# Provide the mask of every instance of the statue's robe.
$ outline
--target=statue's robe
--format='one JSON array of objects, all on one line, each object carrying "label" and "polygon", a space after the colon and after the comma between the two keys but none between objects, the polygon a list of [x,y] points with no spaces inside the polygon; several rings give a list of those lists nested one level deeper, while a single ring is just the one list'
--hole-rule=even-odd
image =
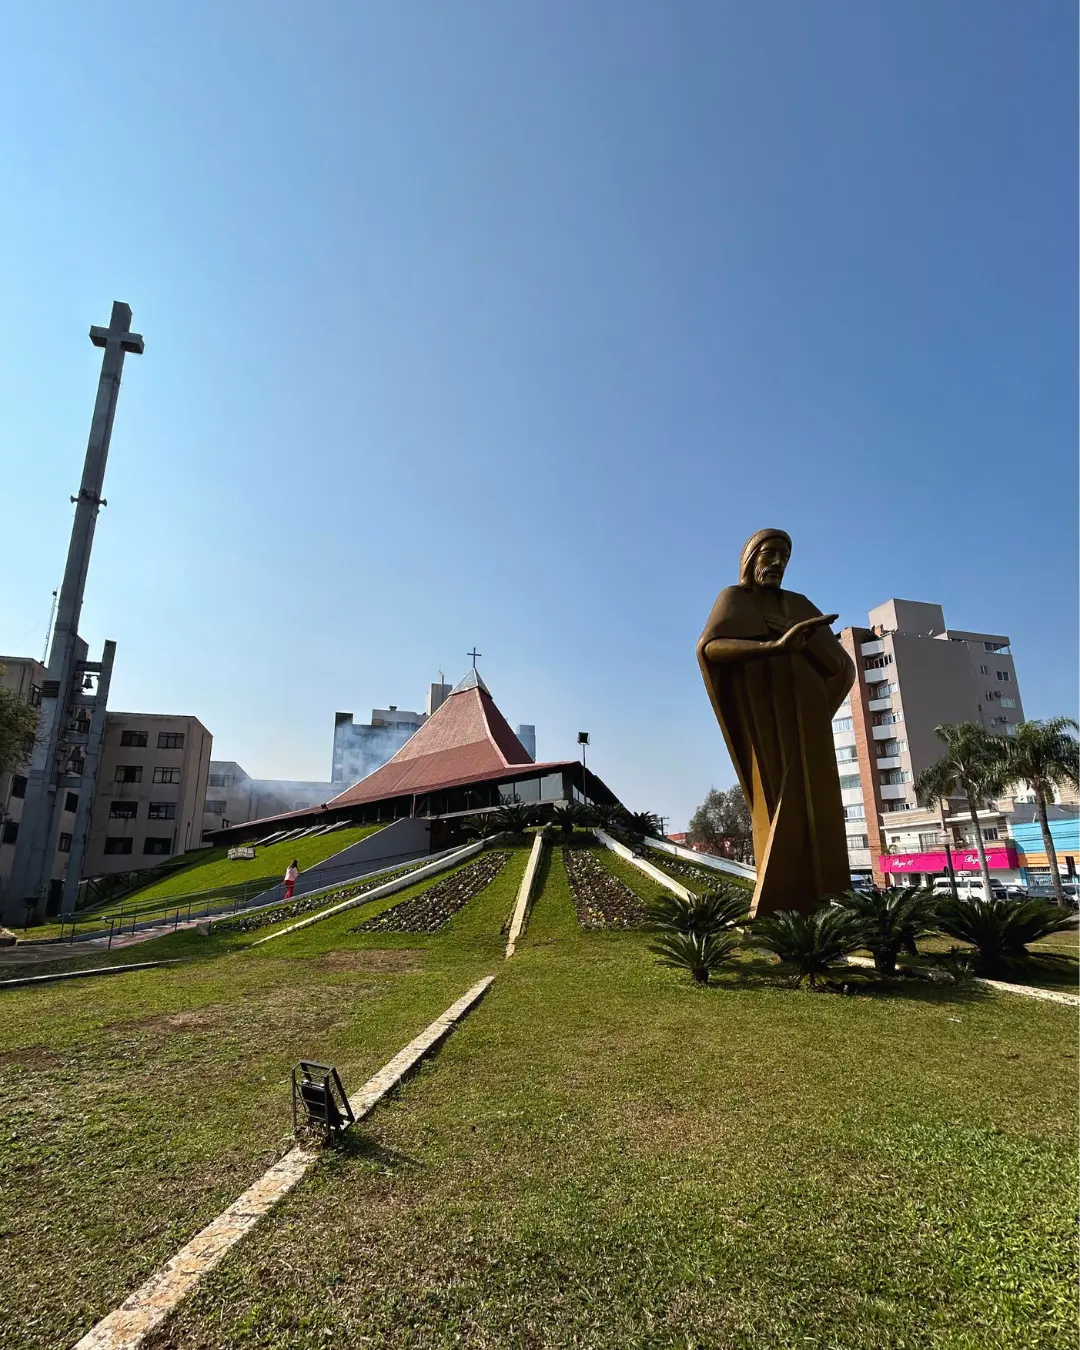
[{"label": "statue's robe", "polygon": [[698,645],[698,659],[708,691],[751,813],[758,880],[750,913],[761,916],[781,910],[814,911],[827,896],[838,895],[851,888],[844,818],[831,722],[854,679],[854,666],[838,639],[823,624],[800,653],[783,653],[743,660],[709,661],[705,655],[706,644],[717,637],[769,641],[799,621],[822,613],[804,596],[794,592],[743,585],[726,588],[718,596]]}]

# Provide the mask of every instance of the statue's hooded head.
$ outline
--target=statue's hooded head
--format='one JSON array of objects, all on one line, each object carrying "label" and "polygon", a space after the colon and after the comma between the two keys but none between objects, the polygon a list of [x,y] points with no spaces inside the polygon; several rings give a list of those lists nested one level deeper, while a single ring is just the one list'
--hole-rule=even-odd
[{"label": "statue's hooded head", "polygon": [[763,529],[754,534],[744,545],[740,560],[740,585],[744,587],[755,585],[777,590],[781,585],[791,550],[791,538],[785,531],[778,529]]}]

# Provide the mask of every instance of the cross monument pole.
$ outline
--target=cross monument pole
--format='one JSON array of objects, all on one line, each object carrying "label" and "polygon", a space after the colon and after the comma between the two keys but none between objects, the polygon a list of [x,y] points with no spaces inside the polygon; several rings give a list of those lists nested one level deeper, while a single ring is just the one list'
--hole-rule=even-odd
[{"label": "cross monument pole", "polygon": [[80,668],[85,656],[85,645],[77,635],[98,512],[105,503],[102,491],[125,354],[143,354],[143,337],[131,331],[132,311],[126,303],[113,302],[109,327],[91,326],[89,334],[92,344],[104,351],[79,493],[71,498],[75,512],[44,687],[37,735],[32,755],[9,892],[9,904],[22,910],[32,905],[35,911],[46,904],[61,823],[60,777],[70,777],[66,736],[70,705],[81,693]]}]

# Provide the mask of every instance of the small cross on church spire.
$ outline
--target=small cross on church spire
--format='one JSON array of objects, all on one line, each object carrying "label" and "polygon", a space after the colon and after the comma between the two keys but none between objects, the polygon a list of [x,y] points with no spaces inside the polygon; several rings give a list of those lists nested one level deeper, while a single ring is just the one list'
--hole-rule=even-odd
[{"label": "small cross on church spire", "polygon": [[477,657],[484,655],[476,651],[474,643],[474,649],[465,655],[472,657],[472,668],[475,672]]}]

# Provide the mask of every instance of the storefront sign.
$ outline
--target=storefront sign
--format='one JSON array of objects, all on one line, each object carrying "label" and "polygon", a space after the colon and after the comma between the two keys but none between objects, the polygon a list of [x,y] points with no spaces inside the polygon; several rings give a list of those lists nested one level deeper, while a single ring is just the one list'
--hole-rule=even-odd
[{"label": "storefront sign", "polygon": [[[947,871],[947,861],[945,851],[929,853],[884,854],[879,860],[882,872],[943,873]],[[986,848],[988,867],[992,870],[1011,870],[1018,866],[1015,850],[1011,845]],[[980,867],[978,851],[973,849],[954,849],[952,853],[953,868],[957,871],[979,871]]]}]

